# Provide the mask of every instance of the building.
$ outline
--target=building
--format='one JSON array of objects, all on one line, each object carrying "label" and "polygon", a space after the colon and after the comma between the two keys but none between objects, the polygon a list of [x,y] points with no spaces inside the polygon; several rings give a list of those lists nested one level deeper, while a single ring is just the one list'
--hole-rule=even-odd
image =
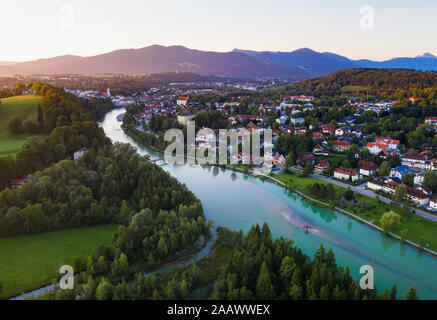
[{"label": "building", "polygon": [[414,176],[414,184],[418,186],[422,185],[424,181],[424,173],[423,171],[419,173]]},{"label": "building", "polygon": [[21,188],[22,184],[26,183],[24,179],[14,179],[10,181],[9,185],[11,188],[16,189]]},{"label": "building", "polygon": [[283,155],[279,153],[274,151],[273,153],[273,157],[272,162],[277,165],[285,165],[286,159]]},{"label": "building", "polygon": [[414,104],[418,101],[419,98],[413,96],[409,98],[409,101]]},{"label": "building", "polygon": [[395,140],[390,138],[383,137],[381,138],[377,138],[375,142],[375,143],[379,144],[383,144],[386,146],[386,150],[397,150],[400,142],[399,140]]},{"label": "building", "polygon": [[379,169],[377,165],[374,163],[370,161],[366,161],[362,160],[359,163],[360,169],[359,173],[362,175],[366,176],[370,176],[372,175]]},{"label": "building", "polygon": [[84,147],[80,149],[74,153],[73,157],[74,161],[75,161],[79,160],[88,149],[85,147]]},{"label": "building", "polygon": [[344,136],[348,134],[349,133],[349,129],[345,128],[339,128],[335,130],[335,136]]},{"label": "building", "polygon": [[378,155],[382,152],[385,152],[386,149],[386,145],[381,143],[368,143],[366,146],[366,147],[372,155]]},{"label": "building", "polygon": [[392,196],[396,191],[396,190],[401,184],[394,181],[387,181],[389,182],[385,183],[382,190],[387,193],[391,194]]},{"label": "building", "polygon": [[[405,186],[407,190],[406,195],[405,193],[405,198],[413,202],[418,205],[422,206],[428,204],[430,201],[430,196],[426,194],[422,191],[416,188],[411,187],[409,186]],[[393,195],[401,184],[397,183],[393,181],[391,181],[384,184],[383,191]]]},{"label": "building", "polygon": [[281,125],[285,125],[286,124],[288,120],[288,116],[284,115],[284,116],[279,117],[281,118],[276,119],[276,122]]},{"label": "building", "polygon": [[384,184],[384,182],[379,180],[372,180],[367,182],[367,188],[372,190],[377,191],[383,190]]},{"label": "building", "polygon": [[188,96],[179,96],[177,99],[177,100],[176,104],[180,106],[186,106],[188,103]]},{"label": "building", "polygon": [[312,165],[316,164],[315,163],[315,158],[313,154],[304,153],[297,158],[296,162],[298,166],[305,167],[309,163]]},{"label": "building", "polygon": [[301,96],[291,96],[284,98],[284,101],[292,101],[294,100],[302,102],[310,102],[316,98],[312,96],[299,95]]},{"label": "building", "polygon": [[201,129],[197,132],[196,139],[197,142],[216,142],[216,136],[214,130],[208,128],[204,128],[202,129]]},{"label": "building", "polygon": [[343,141],[337,140],[333,142],[333,147],[334,151],[341,152],[343,152],[350,148],[351,144],[351,143],[347,141]]},{"label": "building", "polygon": [[422,206],[430,203],[430,197],[422,191],[418,189],[411,187],[407,186],[407,189],[406,198],[415,203],[418,205]]},{"label": "building", "polygon": [[432,188],[428,187],[430,186],[423,185],[416,188],[416,189],[421,191],[425,194],[429,196],[433,195],[432,194]]},{"label": "building", "polygon": [[435,196],[434,196],[430,198],[429,206],[433,209],[437,210],[437,197]]},{"label": "building", "polygon": [[341,166],[334,171],[334,177],[338,179],[345,180],[350,180],[353,182],[359,180],[359,174],[355,170],[347,168]]},{"label": "building", "polygon": [[410,167],[403,165],[402,165],[395,168],[391,169],[390,173],[390,177],[393,178],[399,179],[400,182],[406,174],[412,174],[412,171]]},{"label": "building", "polygon": [[268,153],[267,152],[264,156],[264,161],[267,162],[271,162],[272,164],[284,166],[286,162],[286,158],[281,154],[275,151],[274,150],[272,154]]},{"label": "building", "polygon": [[336,130],[334,125],[332,124],[324,124],[322,128],[322,130],[323,134],[327,134],[331,135],[335,134],[335,132]]},{"label": "building", "polygon": [[425,156],[419,153],[415,152],[408,152],[403,155],[402,156],[402,161],[401,159],[402,165],[403,165],[407,166],[414,170],[418,170],[420,171],[427,170],[431,170],[431,162],[427,160]]},{"label": "building", "polygon": [[295,125],[300,125],[304,123],[305,121],[305,119],[303,118],[292,118],[291,121],[292,124]]},{"label": "building", "polygon": [[194,117],[194,115],[179,115],[177,116],[177,120],[180,124],[184,125],[188,125],[187,124],[188,121],[192,121],[192,120]]},{"label": "building", "polygon": [[433,126],[437,125],[437,117],[426,117],[425,119],[425,123],[430,125]]},{"label": "building", "polygon": [[437,158],[435,158],[431,160],[431,169],[433,170],[437,170]]},{"label": "building", "polygon": [[313,138],[314,140],[323,139],[323,134],[320,132],[313,132]]},{"label": "building", "polygon": [[320,160],[315,166],[315,171],[318,172],[323,172],[330,167],[330,164],[328,160]]}]

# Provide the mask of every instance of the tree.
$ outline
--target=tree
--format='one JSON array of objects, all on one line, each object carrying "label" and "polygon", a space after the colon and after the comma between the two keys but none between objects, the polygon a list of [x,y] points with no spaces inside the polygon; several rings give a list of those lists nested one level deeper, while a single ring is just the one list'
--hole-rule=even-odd
[{"label": "tree", "polygon": [[302,176],[304,177],[308,177],[313,171],[313,166],[310,161],[307,161],[307,162],[303,171]]},{"label": "tree", "polygon": [[370,160],[371,158],[371,154],[368,148],[365,147],[361,152],[361,155],[362,159],[366,160]]},{"label": "tree", "polygon": [[265,260],[262,264],[260,270],[260,272],[256,287],[257,298],[261,300],[267,300],[276,299],[275,295],[274,288],[271,282],[270,277],[269,271]]},{"label": "tree", "polygon": [[389,211],[385,213],[384,213],[381,219],[380,220],[381,225],[385,232],[387,233],[399,227],[401,223],[401,218],[398,214],[393,211]]},{"label": "tree", "polygon": [[290,167],[294,166],[295,162],[296,161],[295,156],[293,151],[290,151],[287,156],[286,159],[286,167],[290,168]]},{"label": "tree", "polygon": [[379,174],[381,177],[388,176],[390,174],[391,166],[390,162],[386,161],[383,161],[380,166],[380,169]]},{"label": "tree", "polygon": [[17,117],[16,117],[9,121],[8,126],[8,130],[13,134],[20,134],[24,132],[24,129],[22,121]]},{"label": "tree", "polygon": [[407,299],[408,300],[417,300],[418,298],[417,292],[416,291],[414,285],[412,285],[412,286],[408,292]]},{"label": "tree", "polygon": [[334,186],[331,183],[327,185],[326,190],[327,194],[327,198],[330,200],[335,200],[337,196],[336,193]]},{"label": "tree", "polygon": [[401,185],[397,187],[394,196],[394,201],[397,206],[399,206],[404,200],[407,190],[406,186],[405,185]]},{"label": "tree", "polygon": [[43,113],[42,106],[40,105],[38,105],[37,114],[38,114],[37,117],[37,121],[38,123],[42,123],[44,121],[43,118]]},{"label": "tree", "polygon": [[112,284],[107,280],[106,279],[102,279],[96,290],[96,296],[97,300],[111,300],[113,296],[114,288]]},{"label": "tree", "polygon": [[405,174],[402,178],[402,183],[408,186],[413,186],[414,184],[414,179],[412,175],[410,174]]},{"label": "tree", "polygon": [[396,284],[394,284],[390,292],[390,299],[392,300],[396,300],[397,296],[397,288]]},{"label": "tree", "polygon": [[424,184],[432,188],[433,192],[437,192],[437,175],[435,171],[426,171],[424,175]]},{"label": "tree", "polygon": [[12,92],[13,95],[20,95],[24,93],[22,92],[26,90],[26,85],[23,83],[17,83],[17,85],[16,83]]}]

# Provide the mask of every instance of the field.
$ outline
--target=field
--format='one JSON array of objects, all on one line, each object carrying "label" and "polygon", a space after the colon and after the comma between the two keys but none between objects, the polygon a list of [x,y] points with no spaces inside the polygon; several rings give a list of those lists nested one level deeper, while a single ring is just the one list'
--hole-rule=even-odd
[{"label": "field", "polygon": [[59,267],[66,264],[72,264],[74,257],[85,257],[92,252],[93,248],[101,244],[111,244],[112,236],[117,227],[116,225],[101,226],[72,229],[34,235],[29,235],[5,238],[0,238],[0,282],[3,287],[3,291],[0,295],[0,298],[5,298],[12,297],[31,290],[36,289],[50,283],[55,278],[59,277]]},{"label": "field", "polygon": [[9,122],[12,118],[17,117],[21,119],[23,123],[27,120],[31,120],[36,121],[37,115],[37,107],[41,100],[38,96],[32,95],[24,95],[22,96],[18,96],[2,99],[0,105],[0,156],[3,155],[14,154],[21,148],[28,136],[27,134],[14,135],[9,132],[7,127]]}]

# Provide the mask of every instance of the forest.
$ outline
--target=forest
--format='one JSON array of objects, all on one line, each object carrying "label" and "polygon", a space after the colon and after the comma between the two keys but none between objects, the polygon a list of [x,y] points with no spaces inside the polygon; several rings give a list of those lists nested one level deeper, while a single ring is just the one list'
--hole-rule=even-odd
[{"label": "forest", "polygon": [[[114,235],[114,246],[109,248],[100,247],[85,260],[78,259],[76,263],[81,271],[78,275],[79,283],[71,290],[56,290],[50,293],[37,296],[36,299],[114,300],[137,299],[161,299],[182,300],[186,299],[237,300],[308,300],[312,299],[329,300],[366,300],[370,299],[391,300],[401,299],[416,300],[418,296],[413,285],[407,294],[398,295],[396,284],[390,289],[362,290],[356,281],[351,277],[349,268],[337,265],[333,252],[321,246],[315,254],[313,259],[302,253],[300,249],[294,246],[292,240],[281,238],[273,240],[269,227],[265,224],[261,227],[257,224],[245,235],[241,232],[234,232],[222,227],[218,228],[218,238],[214,247],[214,254],[198,262],[184,268],[175,270],[166,274],[152,274],[146,275],[137,272],[134,279],[126,278],[126,271],[135,269],[131,265],[136,259],[130,260],[118,244],[120,232]],[[134,216],[128,229],[132,228],[132,233],[142,233],[141,220]]]},{"label": "forest", "polygon": [[[18,189],[7,188],[0,193],[0,236],[8,236],[21,234],[38,233],[69,228],[109,223],[127,224],[135,212],[147,209],[152,216],[172,219],[177,217],[175,212],[187,210],[187,218],[193,218],[198,224],[197,217],[203,218],[202,206],[191,192],[159,167],[148,162],[146,158],[140,157],[134,148],[128,145],[117,144],[113,146],[106,146],[96,151],[90,150],[78,161],[62,160],[52,168],[37,172],[31,177],[32,181],[25,183]],[[178,238],[174,229],[171,236],[174,244],[178,248],[189,240]],[[202,232],[204,223],[200,223]],[[195,233],[199,232],[195,227]]]},{"label": "forest", "polygon": [[312,94],[318,96],[337,96],[342,94],[345,89],[353,90],[353,94],[360,96],[371,97],[373,96],[381,99],[404,100],[412,96],[423,99],[418,105],[423,105],[436,104],[437,100],[437,72],[425,72],[410,70],[384,69],[350,69],[336,72],[324,77],[306,80],[296,83],[294,87],[298,92],[306,94]]}]

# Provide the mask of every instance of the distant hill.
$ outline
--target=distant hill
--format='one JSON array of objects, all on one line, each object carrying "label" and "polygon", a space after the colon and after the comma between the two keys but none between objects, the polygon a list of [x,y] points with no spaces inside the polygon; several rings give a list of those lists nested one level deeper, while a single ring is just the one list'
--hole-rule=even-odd
[{"label": "distant hill", "polygon": [[268,51],[260,52],[236,49],[232,52],[237,52],[244,53],[258,60],[275,65],[279,65],[283,67],[292,67],[300,69],[307,77],[311,77],[324,75],[343,69],[357,67],[351,60],[334,54],[325,53],[320,53],[307,48],[303,48],[292,52],[272,52]]},{"label": "distant hill", "polygon": [[397,58],[381,62],[369,60],[352,60],[338,54],[327,52],[322,53],[306,48],[301,49],[290,52],[255,51],[235,49],[230,52],[218,52],[195,50],[180,46],[164,46],[154,45],[139,49],[123,49],[95,56],[84,57],[69,55],[20,63],[0,64],[0,74],[94,74],[98,73],[115,74],[135,74],[175,72],[183,72],[194,73],[204,76],[249,77],[286,77],[298,80],[322,76],[344,69],[359,68],[396,68],[422,70],[437,70],[437,58],[429,52],[414,58]]},{"label": "distant hill", "polygon": [[0,61],[0,66],[8,66],[16,64],[16,62],[8,61]]},{"label": "distant hill", "polygon": [[387,61],[379,62],[368,60],[359,60],[355,62],[358,67],[367,68],[384,68],[407,69],[411,69],[423,71],[437,71],[437,58],[432,55],[426,54],[413,58],[395,58]]},{"label": "distant hill", "polygon": [[277,66],[257,60],[245,54],[233,52],[222,53],[218,52],[209,52],[189,49],[181,46],[173,46],[167,47],[156,45],[139,49],[123,49],[100,55],[89,57],[65,56],[48,59],[44,59],[22,63],[12,66],[16,73],[67,74],[89,74],[98,73],[131,74],[174,72],[187,72],[205,75],[244,77],[271,76],[287,76],[294,75],[302,77],[302,73],[296,69]]},{"label": "distant hill", "polygon": [[302,93],[320,96],[329,96],[341,94],[345,92],[352,92],[356,95],[376,95],[385,99],[392,98],[400,99],[412,96],[432,100],[437,99],[437,72],[429,72],[399,69],[365,69],[361,68],[338,71],[327,76],[305,80],[295,84],[295,89]]}]

